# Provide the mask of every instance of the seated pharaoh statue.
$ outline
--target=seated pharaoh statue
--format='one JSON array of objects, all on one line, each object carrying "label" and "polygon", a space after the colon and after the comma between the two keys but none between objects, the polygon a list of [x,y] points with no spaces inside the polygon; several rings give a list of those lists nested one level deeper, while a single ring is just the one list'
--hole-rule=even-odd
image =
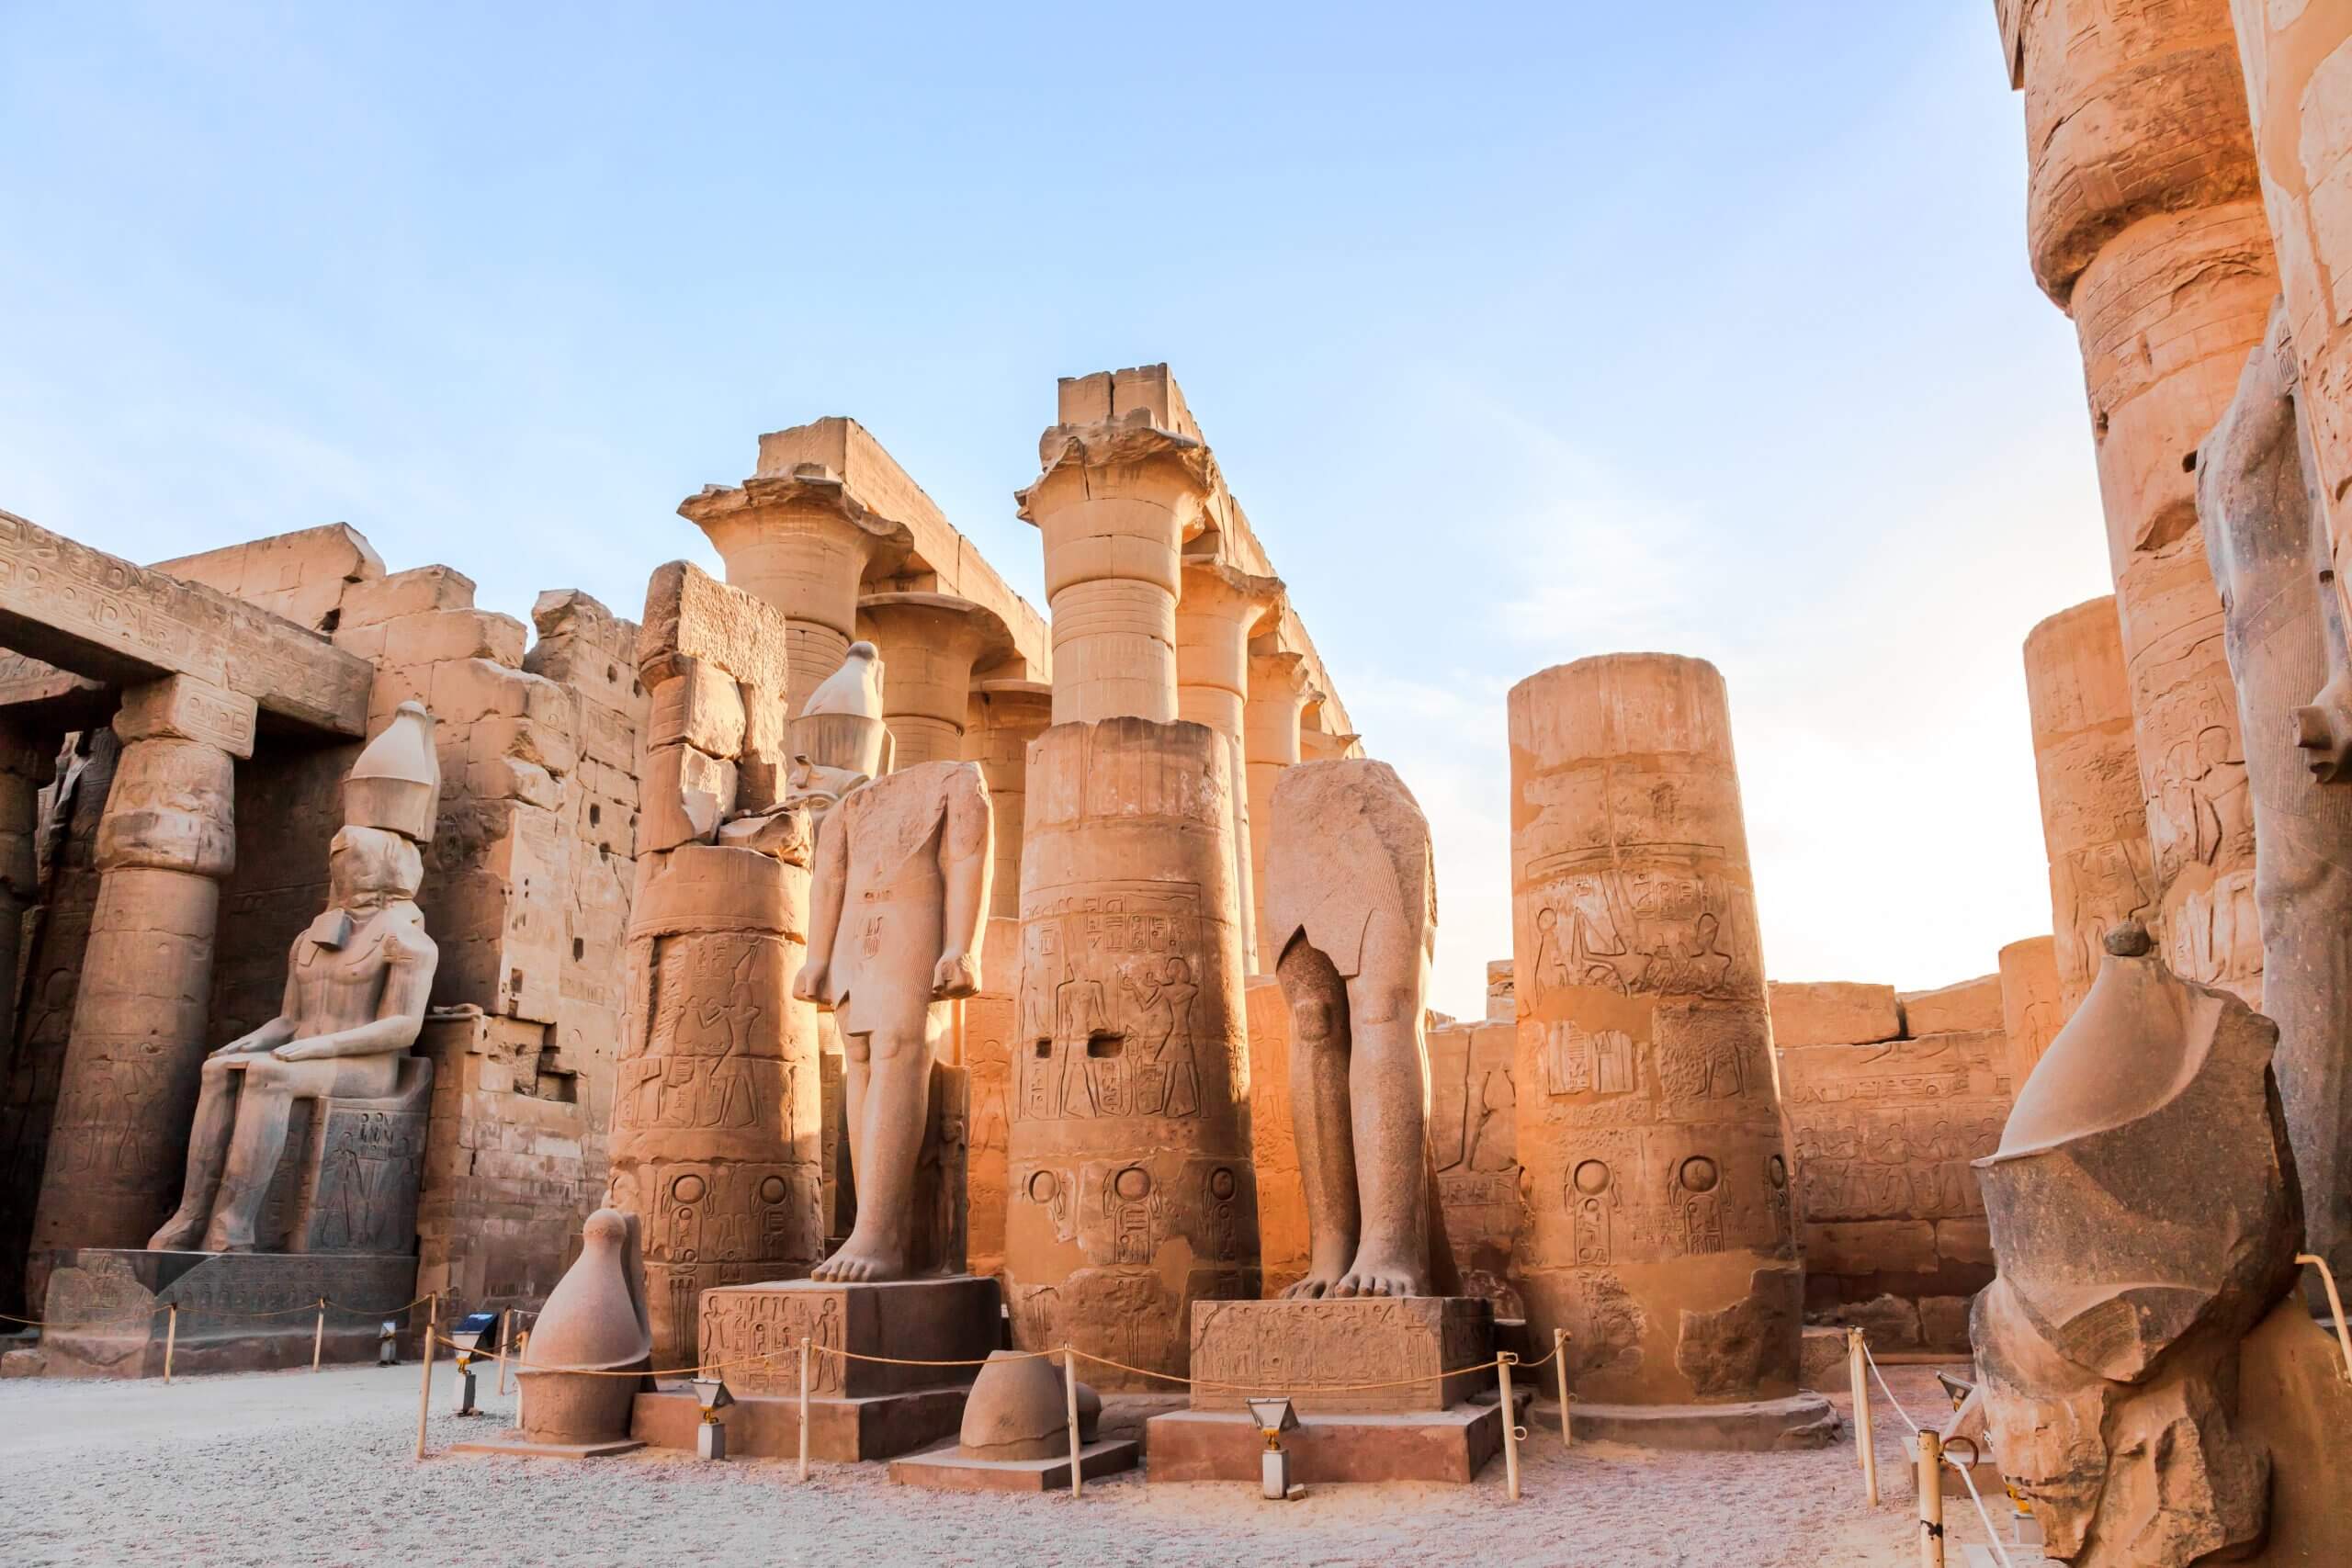
[{"label": "seated pharaoh statue", "polygon": [[842,668],[813,692],[794,728],[796,799],[832,795],[819,829],[811,880],[808,955],[794,993],[833,1013],[842,1043],[849,1156],[858,1200],[855,1222],[840,1249],[811,1270],[815,1280],[851,1283],[903,1280],[917,1270],[918,1162],[933,1109],[930,1100],[937,1043],[949,1026],[949,1000],[977,992],[992,854],[991,818],[986,787],[977,763],[937,761],[890,773],[880,709],[879,664],[869,644],[858,643]]},{"label": "seated pharaoh statue", "polygon": [[204,1064],[179,1208],[148,1243],[153,1250],[253,1251],[271,1239],[256,1235],[298,1100],[384,1100],[420,1079],[424,1063],[407,1055],[420,1033],[438,956],[414,902],[422,878],[421,847],[430,840],[437,808],[439,776],[429,714],[413,702],[401,705],[389,727],[363,750],[343,786],[345,821],[329,852],[330,905],[291,944],[282,1010],[267,1022],[212,1052]]},{"label": "seated pharaoh statue", "polygon": [[1265,940],[1292,1016],[1290,1100],[1309,1227],[1309,1267],[1283,1294],[1295,1298],[1453,1294],[1460,1289],[1436,1203],[1426,1136],[1430,1078],[1423,1006],[1437,928],[1433,863],[1427,822],[1408,789],[1387,763],[1353,759],[1296,764],[1283,771],[1272,795]]}]

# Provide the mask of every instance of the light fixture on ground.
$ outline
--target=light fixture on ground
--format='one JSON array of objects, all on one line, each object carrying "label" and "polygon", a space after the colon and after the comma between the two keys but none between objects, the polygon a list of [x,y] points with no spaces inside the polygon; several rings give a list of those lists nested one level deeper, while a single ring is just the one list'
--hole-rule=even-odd
[{"label": "light fixture on ground", "polygon": [[383,1320],[380,1325],[379,1346],[379,1365],[390,1366],[397,1364],[397,1344],[399,1326],[394,1320]]},{"label": "light fixture on ground", "polygon": [[498,1314],[491,1311],[468,1314],[452,1328],[449,1337],[457,1351],[456,1365],[461,1380],[459,1405],[455,1415],[472,1416],[481,1414],[476,1404],[477,1385],[474,1361],[484,1349],[494,1349],[497,1342]]},{"label": "light fixture on ground", "polygon": [[689,1381],[701,1413],[701,1423],[697,1430],[696,1452],[704,1460],[723,1461],[726,1457],[726,1429],[718,1414],[736,1403],[721,1377],[708,1374]]},{"label": "light fixture on ground", "polygon": [[1261,1457],[1262,1493],[1267,1500],[1283,1500],[1304,1494],[1304,1487],[1293,1488],[1290,1480],[1290,1455],[1281,1445],[1281,1434],[1297,1428],[1299,1425],[1289,1397],[1252,1398],[1245,1402],[1265,1438],[1265,1450]]}]

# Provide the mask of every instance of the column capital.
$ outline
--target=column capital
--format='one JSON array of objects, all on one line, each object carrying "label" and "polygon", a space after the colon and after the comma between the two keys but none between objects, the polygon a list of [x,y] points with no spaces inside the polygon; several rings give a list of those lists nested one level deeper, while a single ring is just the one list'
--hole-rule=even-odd
[{"label": "column capital", "polygon": [[1300,740],[1302,761],[1331,761],[1361,756],[1361,736],[1353,733],[1339,734],[1310,728],[1301,728]]},{"label": "column capital", "polygon": [[[1016,495],[1019,518],[1042,526],[1042,514],[1067,502],[1057,491],[1081,476],[1107,477],[1113,495],[1192,497],[1191,506],[1180,508],[1182,537],[1190,537],[1206,525],[1200,502],[1216,489],[1217,472],[1214,458],[1202,440],[1153,425],[1148,409],[1138,408],[1120,416],[1092,423],[1050,425],[1040,437],[1040,475]],[[1089,495],[1104,494],[1099,483],[1085,487]]]},{"label": "column capital", "polygon": [[1217,560],[1188,555],[1181,559],[1181,593],[1178,608],[1180,617],[1191,614],[1233,618],[1241,626],[1245,640],[1257,635],[1268,617],[1279,615],[1286,601],[1286,584],[1279,576],[1251,574]]},{"label": "column capital", "polygon": [[1010,629],[994,611],[961,597],[927,592],[898,592],[865,595],[858,609],[883,659],[884,717],[897,741],[895,767],[902,769],[924,761],[961,760],[974,665],[1001,661],[1016,651]]},{"label": "column capital", "polygon": [[1253,649],[1250,653],[1250,702],[1289,700],[1303,706],[1312,688],[1305,654],[1289,650],[1261,651]]}]

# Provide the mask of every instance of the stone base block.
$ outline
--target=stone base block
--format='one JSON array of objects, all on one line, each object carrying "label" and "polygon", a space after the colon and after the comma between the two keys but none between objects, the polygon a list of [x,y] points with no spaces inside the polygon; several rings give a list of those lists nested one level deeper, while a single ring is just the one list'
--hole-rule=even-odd
[{"label": "stone base block", "polygon": [[703,1293],[698,1344],[700,1363],[718,1368],[737,1397],[798,1395],[797,1344],[805,1335],[815,1348],[913,1362],[969,1361],[971,1366],[905,1365],[811,1354],[811,1397],[843,1400],[969,1382],[990,1352],[1000,1348],[1002,1322],[996,1280],[960,1275],[879,1283],[841,1284],[805,1280],[711,1288]]},{"label": "stone base block", "polygon": [[1801,1333],[1799,1387],[1808,1391],[1826,1393],[1850,1392],[1850,1379],[1846,1330],[1840,1327],[1807,1326]]},{"label": "stone base block", "polygon": [[318,1299],[329,1300],[321,1359],[332,1362],[372,1361],[377,1356],[380,1323],[389,1316],[406,1324],[405,1309],[413,1295],[418,1259],[413,1255],[215,1253],[84,1248],[66,1253],[51,1276],[42,1315],[51,1324],[41,1343],[44,1375],[131,1378],[162,1376],[172,1304],[179,1306],[174,1375],[276,1370],[311,1362]]},{"label": "stone base block", "polygon": [[[1437,1411],[1301,1415],[1299,1427],[1283,1437],[1295,1483],[1400,1481],[1467,1483],[1502,1450],[1502,1409],[1498,1402]],[[1155,1417],[1148,1423],[1148,1478],[1151,1482],[1260,1481],[1264,1438],[1248,1412],[1181,1410]],[[1521,1392],[1515,1401],[1524,1413],[1528,1396]]]},{"label": "stone base block", "polygon": [[[1491,1303],[1471,1296],[1329,1300],[1211,1300],[1193,1303],[1191,1344],[1192,1406],[1196,1411],[1241,1411],[1250,1394],[1288,1395],[1299,1415],[1398,1412],[1443,1413],[1496,1382],[1494,1371],[1458,1372],[1494,1359],[1495,1329]],[[1421,1381],[1370,1389],[1351,1386],[1407,1379]]]},{"label": "stone base block", "polygon": [[[1647,1405],[1612,1404],[1577,1401],[1572,1407],[1576,1441],[1610,1441],[1651,1448],[1704,1451],[1779,1451],[1823,1448],[1837,1440],[1841,1425],[1828,1401],[1818,1393],[1804,1393],[1780,1399],[1717,1404]],[[1535,1420],[1557,1429],[1557,1404],[1545,1403],[1538,1405]]]},{"label": "stone base block", "polygon": [[646,1446],[634,1438],[586,1444],[554,1444],[527,1441],[519,1429],[510,1428],[497,1438],[469,1440],[454,1444],[448,1451],[453,1454],[494,1454],[514,1457],[580,1460],[612,1456],[634,1451]]},{"label": "stone base block", "polygon": [[[1070,1483],[1070,1462],[1068,1456],[1035,1461],[994,1461],[964,1458],[953,1445],[890,1461],[889,1475],[893,1482],[948,1490],[1031,1492],[1068,1489]],[[1131,1439],[1113,1439],[1085,1445],[1080,1451],[1080,1474],[1088,1481],[1134,1469],[1138,1461],[1139,1445]]]},{"label": "stone base block", "polygon": [[[929,1446],[957,1435],[969,1387],[960,1384],[889,1394],[809,1398],[809,1450],[812,1458],[844,1462],[887,1459]],[[729,1455],[745,1458],[794,1458],[798,1454],[798,1404],[797,1396],[742,1395],[722,1415]],[[657,1448],[687,1450],[695,1449],[702,1414],[692,1393],[682,1387],[637,1395],[630,1430],[633,1437]]]}]

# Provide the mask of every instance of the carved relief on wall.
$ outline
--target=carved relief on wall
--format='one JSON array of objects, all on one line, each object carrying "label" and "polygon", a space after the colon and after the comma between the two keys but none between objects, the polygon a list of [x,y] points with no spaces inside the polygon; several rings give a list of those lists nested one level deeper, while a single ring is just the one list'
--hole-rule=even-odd
[{"label": "carved relief on wall", "polygon": [[795,1069],[780,1056],[782,1020],[754,998],[780,994],[761,981],[762,971],[779,972],[786,962],[785,944],[778,937],[748,933],[701,933],[657,940],[650,979],[651,1018],[639,1049],[618,1063],[613,1126],[616,1134],[650,1129],[722,1131],[795,1126]]},{"label": "carved relief on wall", "polygon": [[726,1382],[737,1393],[762,1395],[798,1394],[798,1344],[804,1336],[811,1342],[809,1392],[813,1396],[838,1397],[843,1393],[845,1361],[839,1356],[812,1353],[816,1348],[847,1348],[840,1296],[831,1293],[791,1292],[716,1292],[703,1295],[699,1333],[700,1357],[707,1363],[727,1362]]},{"label": "carved relief on wall", "polygon": [[1078,897],[1044,898],[1024,915],[1019,1077],[1013,1111],[1016,1120],[1198,1117],[1202,1107],[1201,1049],[1227,1046],[1201,1040],[1201,933],[1198,890],[1188,885],[1139,884]]},{"label": "carved relief on wall", "polygon": [[1747,909],[1747,895],[1719,890],[1695,872],[1678,869],[1589,866],[1590,852],[1570,852],[1536,861],[1526,868],[1527,879],[1550,885],[1534,918],[1536,957],[1529,972],[1517,977],[1523,1014],[1540,1009],[1547,996],[1571,988],[1598,987],[1629,995],[1670,995],[1747,999],[1761,986],[1759,958]]}]

